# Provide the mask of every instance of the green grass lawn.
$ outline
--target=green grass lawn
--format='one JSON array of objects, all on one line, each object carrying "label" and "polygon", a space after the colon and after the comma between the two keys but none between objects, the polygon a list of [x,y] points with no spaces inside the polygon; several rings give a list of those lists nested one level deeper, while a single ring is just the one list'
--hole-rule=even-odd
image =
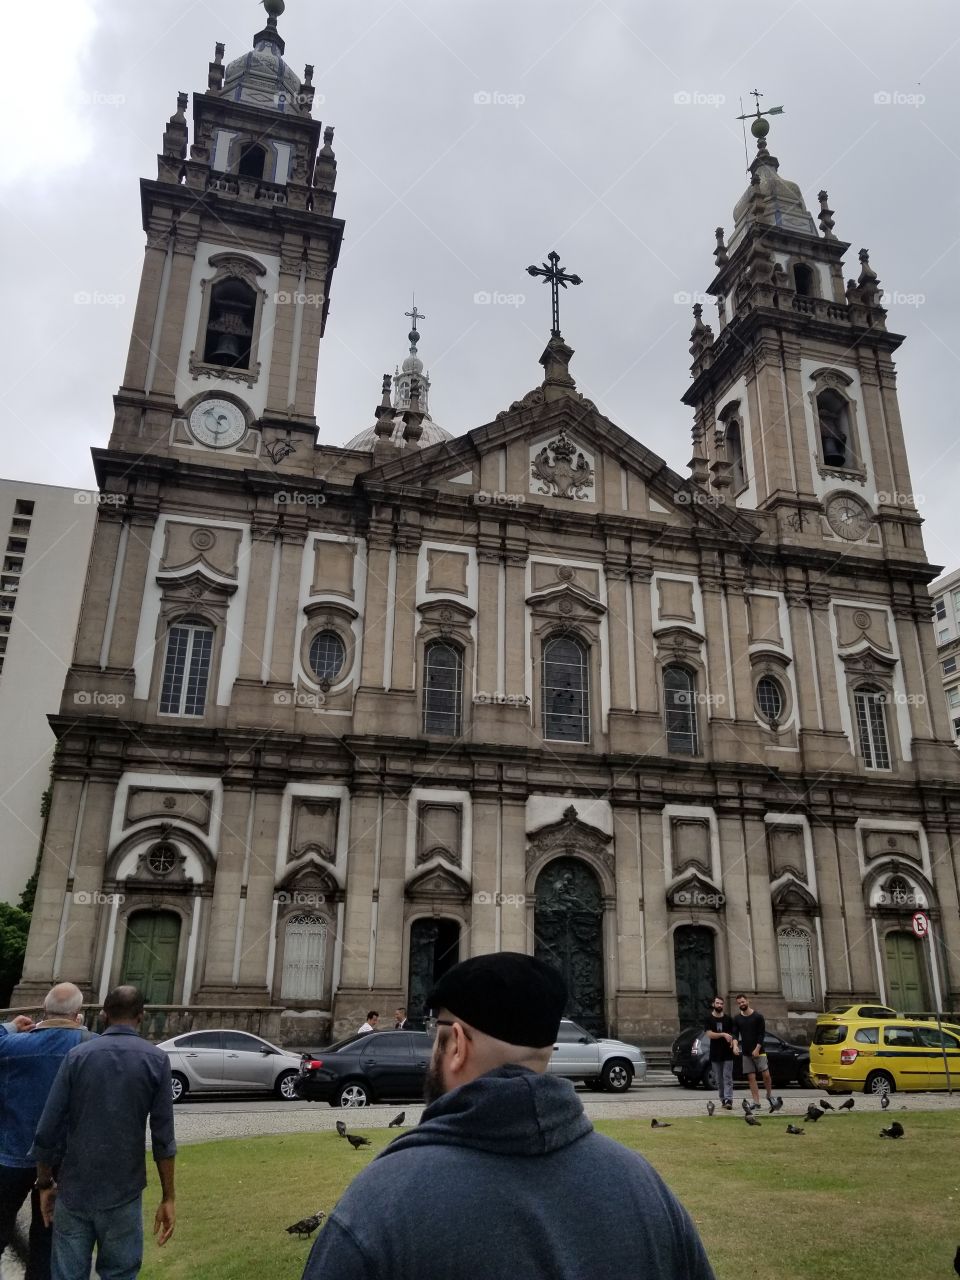
[{"label": "green grass lawn", "polygon": [[[761,1129],[751,1129],[737,1116],[676,1119],[668,1130],[651,1131],[648,1119],[599,1122],[596,1128],[648,1157],[695,1218],[719,1280],[793,1280],[797,1278],[910,1276],[912,1280],[938,1280],[952,1274],[952,1260],[960,1235],[960,1112],[903,1112],[894,1108],[887,1114],[905,1124],[906,1138],[895,1142],[878,1138],[883,1119],[878,1112],[829,1115],[796,1138],[785,1134],[786,1119],[763,1116]],[[310,1245],[285,1234],[285,1226],[321,1208],[328,1212],[354,1175],[396,1134],[364,1129],[374,1148],[357,1154],[333,1132],[226,1141],[183,1147],[177,1159],[178,1221],[175,1237],[160,1251],[150,1237],[159,1188],[153,1173],[144,1201],[147,1236],[143,1280],[241,1280],[260,1275],[276,1280],[298,1280]]]}]

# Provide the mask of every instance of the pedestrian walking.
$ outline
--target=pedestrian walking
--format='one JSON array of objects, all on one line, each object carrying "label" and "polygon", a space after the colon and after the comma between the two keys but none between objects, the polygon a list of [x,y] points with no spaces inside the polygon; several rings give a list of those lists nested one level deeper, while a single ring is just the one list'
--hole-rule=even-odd
[{"label": "pedestrian walking", "polygon": [[747,996],[739,993],[736,1000],[739,1012],[733,1019],[735,1035],[742,1051],[742,1070],[747,1079],[754,1104],[758,1109],[761,1105],[757,1080],[758,1072],[762,1077],[771,1112],[780,1109],[772,1091],[772,1082],[767,1055],[763,1051],[765,1032],[765,1019],[763,1014],[753,1009]]},{"label": "pedestrian walking", "polygon": [[36,1023],[24,1014],[0,1026],[0,1258],[13,1240],[17,1216],[28,1196],[32,1202],[25,1280],[50,1280],[51,1230],[43,1221],[38,1193],[34,1188],[36,1174],[35,1161],[30,1154],[35,1132],[50,1091],[65,1055],[93,1034],[82,1027],[83,993],[73,983],[55,985],[44,999],[42,1018]]},{"label": "pedestrian walking", "polygon": [[357,1034],[366,1034],[376,1030],[379,1018],[379,1012],[372,1010],[367,1013],[365,1022],[358,1028]]},{"label": "pedestrian walking", "polygon": [[709,1040],[709,1059],[716,1077],[719,1101],[724,1109],[731,1110],[733,1095],[733,1068],[735,1056],[739,1056],[739,1047],[735,1039],[733,1021],[725,1012],[724,998],[718,995],[713,998],[710,1012],[705,1023],[705,1032]]},{"label": "pedestrian walking", "polygon": [[143,1255],[142,1193],[146,1185],[145,1130],[149,1118],[153,1153],[161,1184],[161,1199],[152,1228],[160,1246],[172,1236],[175,1224],[174,1160],[175,1152],[171,1075],[167,1054],[139,1035],[144,1005],[142,994],[133,986],[120,986],[109,993],[102,1008],[108,1022],[103,1034],[71,1050],[65,1057],[40,1119],[32,1151],[37,1167],[37,1183],[44,1220],[53,1225],[52,1280],[88,1280],[95,1247],[98,1273],[105,1280],[136,1280]]},{"label": "pedestrian walking", "polygon": [[712,1280],[713,1273],[691,1219],[651,1166],[639,1154],[594,1131],[571,1082],[547,1071],[567,997],[560,972],[531,956],[506,952],[470,958],[446,972],[427,999],[435,1041],[425,1091],[428,1104],[418,1125],[395,1139],[350,1185],[316,1239],[304,1272],[304,1280],[445,1280],[460,1274],[492,1280],[548,1275],[553,1280],[642,1275],[648,1280]]}]

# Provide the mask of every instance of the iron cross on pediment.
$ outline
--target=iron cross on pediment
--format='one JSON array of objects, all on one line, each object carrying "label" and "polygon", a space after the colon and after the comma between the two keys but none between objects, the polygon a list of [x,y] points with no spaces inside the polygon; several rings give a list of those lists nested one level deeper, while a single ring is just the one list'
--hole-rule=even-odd
[{"label": "iron cross on pediment", "polygon": [[534,277],[540,276],[551,285],[552,303],[552,336],[557,338],[561,337],[559,321],[559,288],[566,288],[568,284],[576,286],[581,284],[582,280],[579,276],[567,273],[560,266],[560,256],[555,250],[548,254],[548,260],[539,267],[532,265],[527,268],[527,273]]}]

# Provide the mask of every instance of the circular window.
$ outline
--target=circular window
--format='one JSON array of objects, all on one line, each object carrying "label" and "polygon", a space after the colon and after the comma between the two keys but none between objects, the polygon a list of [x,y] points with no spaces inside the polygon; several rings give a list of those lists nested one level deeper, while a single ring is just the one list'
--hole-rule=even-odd
[{"label": "circular window", "polygon": [[158,876],[164,876],[170,873],[176,865],[178,856],[175,847],[169,844],[158,844],[149,851],[147,859],[147,866],[150,872]]},{"label": "circular window", "polygon": [[780,720],[784,709],[784,696],[783,691],[778,681],[771,677],[765,676],[758,681],[756,688],[756,697],[758,710],[763,718],[771,722]]},{"label": "circular window", "polygon": [[343,666],[346,654],[345,647],[339,635],[331,630],[322,630],[315,635],[311,643],[309,653],[309,664],[318,681],[333,682]]}]

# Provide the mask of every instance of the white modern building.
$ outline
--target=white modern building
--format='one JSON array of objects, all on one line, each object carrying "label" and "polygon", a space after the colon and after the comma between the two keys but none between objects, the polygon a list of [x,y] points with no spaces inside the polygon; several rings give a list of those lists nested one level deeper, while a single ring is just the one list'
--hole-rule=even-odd
[{"label": "white modern building", "polygon": [[3,557],[0,578],[0,850],[0,901],[16,902],[34,868],[40,844],[42,796],[49,783],[49,771],[55,739],[46,717],[59,706],[65,675],[70,663],[96,515],[97,494],[91,491],[0,479],[0,535]]},{"label": "white modern building", "polygon": [[933,621],[937,644],[938,661],[954,735],[960,746],[960,568],[946,574],[931,584],[929,589],[933,600]]}]

